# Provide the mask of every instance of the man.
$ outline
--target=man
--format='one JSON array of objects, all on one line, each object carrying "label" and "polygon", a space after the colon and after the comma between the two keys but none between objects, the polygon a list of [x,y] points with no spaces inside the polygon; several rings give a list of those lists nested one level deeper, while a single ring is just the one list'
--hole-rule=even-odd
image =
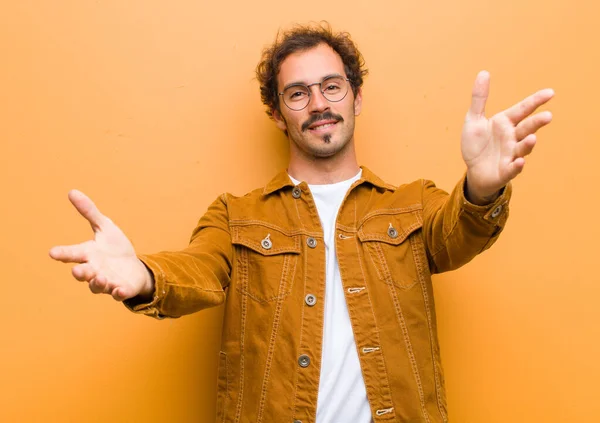
[{"label": "man", "polygon": [[358,165],[355,152],[354,123],[361,110],[364,61],[347,34],[337,34],[325,27],[300,27],[283,34],[274,45],[265,50],[257,70],[262,99],[276,125],[286,133],[290,143],[290,165],[265,186],[241,197],[223,193],[209,208],[193,232],[189,247],[182,251],[138,256],[127,238],[83,193],[71,191],[68,198],[93,227],[95,239],[76,246],[53,247],[49,255],[58,261],[78,263],[72,270],[75,279],[88,282],[92,292],[108,294],[134,311],[158,318],[177,317],[226,302],[219,367],[217,421],[222,422],[442,422],[448,420],[430,274],[456,269],[493,244],[506,224],[511,180],[520,173],[536,142],[535,131],[551,122],[550,112],[532,113],[553,96],[552,90],[542,90],[487,120],[484,115],[490,80],[486,71],[478,74],[460,142],[467,171],[450,195],[424,180],[397,187],[385,183],[366,168]]}]

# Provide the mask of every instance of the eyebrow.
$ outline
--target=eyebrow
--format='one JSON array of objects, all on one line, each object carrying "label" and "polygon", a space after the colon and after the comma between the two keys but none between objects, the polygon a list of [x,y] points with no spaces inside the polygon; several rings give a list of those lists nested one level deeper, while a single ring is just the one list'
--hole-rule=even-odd
[{"label": "eyebrow", "polygon": [[[308,84],[304,82],[300,81],[296,81],[288,84],[284,86],[282,91],[284,91],[289,87],[301,85],[302,86],[307,86]],[[340,77],[345,78],[343,75],[336,73],[332,74],[329,74],[323,77],[320,81],[321,82],[322,82],[327,79],[333,77]]]}]

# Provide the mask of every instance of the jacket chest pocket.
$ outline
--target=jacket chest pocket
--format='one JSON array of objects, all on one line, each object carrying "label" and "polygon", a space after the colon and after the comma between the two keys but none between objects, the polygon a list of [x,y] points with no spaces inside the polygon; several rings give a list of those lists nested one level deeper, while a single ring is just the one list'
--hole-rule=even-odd
[{"label": "jacket chest pocket", "polygon": [[378,279],[388,284],[392,284],[399,288],[406,289],[413,287],[419,280],[418,269],[413,248],[422,244],[420,239],[421,235],[422,221],[419,209],[402,212],[391,212],[383,211],[366,219],[359,228],[358,237],[364,249],[364,256],[372,265],[375,270]]},{"label": "jacket chest pocket", "polygon": [[280,230],[258,224],[231,226],[232,242],[235,247],[237,258],[237,274],[236,287],[238,291],[261,303],[266,303],[285,298],[291,291],[301,250],[301,235],[289,235]]}]

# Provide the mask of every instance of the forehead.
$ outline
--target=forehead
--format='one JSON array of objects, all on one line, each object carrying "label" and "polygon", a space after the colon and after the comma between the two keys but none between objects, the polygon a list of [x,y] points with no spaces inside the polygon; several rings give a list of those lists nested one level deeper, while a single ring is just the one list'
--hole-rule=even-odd
[{"label": "forehead", "polygon": [[319,81],[324,77],[328,75],[335,74],[345,75],[344,66],[341,57],[329,46],[325,44],[320,44],[316,47],[289,55],[281,64],[278,76],[278,86],[281,87],[296,82],[311,83]]}]

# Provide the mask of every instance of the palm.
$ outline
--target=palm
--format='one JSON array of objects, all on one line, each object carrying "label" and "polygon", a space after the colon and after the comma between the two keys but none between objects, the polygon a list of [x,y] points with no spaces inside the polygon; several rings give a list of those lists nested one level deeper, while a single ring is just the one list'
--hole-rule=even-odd
[{"label": "palm", "polygon": [[117,301],[133,297],[139,294],[145,286],[147,279],[147,272],[142,263],[138,260],[132,244],[122,231],[107,217],[101,214],[91,200],[80,192],[72,191],[69,195],[70,200],[76,208],[90,223],[95,234],[94,239],[78,245],[55,247],[49,252],[52,258],[65,262],[80,263],[73,268],[73,274],[76,279],[89,282],[90,289],[94,292],[111,294]]},{"label": "palm", "polygon": [[[123,232],[113,223],[110,222],[101,229],[95,232],[95,239],[92,243],[89,256],[88,262],[93,268],[97,269],[97,273],[105,276],[110,290],[119,287],[128,292],[133,292],[134,288],[132,282],[134,275],[132,271],[132,265],[137,259],[133,246]],[[137,271],[137,266],[133,268]]]},{"label": "palm", "polygon": [[484,115],[486,102],[489,92],[489,75],[485,72],[481,72],[477,77],[474,87],[471,108],[467,114],[462,134],[461,151],[468,170],[468,178],[476,190],[483,195],[488,195],[498,191],[523,170],[524,162],[524,157],[532,151],[536,141],[535,132],[550,122],[552,115],[548,112],[543,112],[531,115],[539,106],[550,100],[553,95],[552,90],[542,90],[529,97],[506,110],[499,113],[488,119]]}]

